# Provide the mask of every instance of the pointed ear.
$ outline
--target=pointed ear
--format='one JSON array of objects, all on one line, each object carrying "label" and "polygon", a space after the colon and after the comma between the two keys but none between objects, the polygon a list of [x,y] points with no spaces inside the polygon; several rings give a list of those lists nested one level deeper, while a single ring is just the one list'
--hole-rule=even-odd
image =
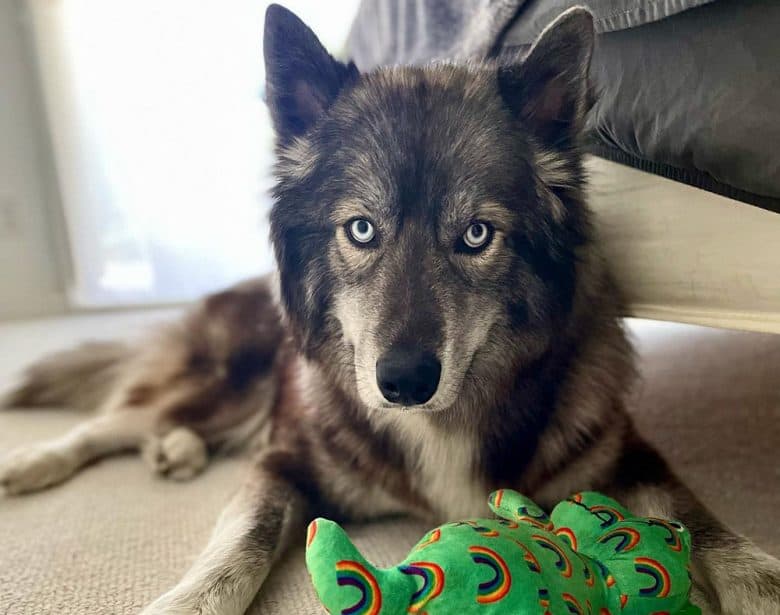
[{"label": "pointed ear", "polygon": [[593,17],[586,8],[574,7],[563,13],[542,32],[522,62],[517,64],[500,68],[498,78],[501,95],[517,117],[521,119],[540,140],[549,145],[566,145],[576,138],[583,126],[589,99],[588,72],[595,39]]},{"label": "pointed ear", "polygon": [[266,11],[264,35],[264,52],[266,72],[266,95],[276,133],[280,143],[285,144],[295,137],[304,134],[321,117],[334,101],[343,87],[357,78],[358,72],[354,64],[344,65],[330,56],[311,29],[290,11],[273,3]]}]

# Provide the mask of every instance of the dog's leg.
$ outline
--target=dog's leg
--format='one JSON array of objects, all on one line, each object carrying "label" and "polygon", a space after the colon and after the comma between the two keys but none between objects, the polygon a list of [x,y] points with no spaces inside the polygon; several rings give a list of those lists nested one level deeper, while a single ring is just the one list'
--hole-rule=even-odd
[{"label": "dog's leg", "polygon": [[700,540],[700,553],[695,562],[710,581],[715,590],[721,613],[725,615],[743,615],[747,613],[758,615],[775,615],[780,612],[780,561],[764,552],[747,539],[725,531],[708,546]]},{"label": "dog's leg", "polygon": [[155,417],[151,412],[139,410],[101,414],[82,423],[61,437],[15,450],[0,460],[0,490],[13,495],[39,490],[61,482],[69,478],[83,466],[104,456],[130,450],[137,450],[151,431]]},{"label": "dog's leg", "polygon": [[706,508],[668,469],[663,459],[647,445],[638,443],[625,453],[618,481],[622,486],[614,495],[636,514],[681,520],[692,532],[693,556],[692,574],[694,582],[693,601],[701,606],[705,615],[777,615],[780,611],[780,561],[763,552],[747,539],[737,535],[722,525]]},{"label": "dog's leg", "polygon": [[302,532],[304,517],[307,510],[305,498],[283,478],[265,470],[257,469],[221,514],[209,543],[183,578],[175,587],[156,600],[143,611],[142,615],[180,614],[217,615],[241,615],[246,611],[269,572],[274,561],[285,548],[296,531]]}]

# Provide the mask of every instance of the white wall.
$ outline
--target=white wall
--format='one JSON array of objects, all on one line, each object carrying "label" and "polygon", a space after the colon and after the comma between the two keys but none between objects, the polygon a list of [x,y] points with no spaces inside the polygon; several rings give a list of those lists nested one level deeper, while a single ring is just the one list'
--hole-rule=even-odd
[{"label": "white wall", "polygon": [[14,0],[0,0],[0,319],[31,317],[65,311],[61,259],[55,246],[58,230],[54,221],[58,220],[56,204],[52,203],[51,181],[46,171],[47,160],[44,156],[45,131],[42,122],[42,106],[38,100],[35,74],[27,52],[20,12],[21,2]]}]

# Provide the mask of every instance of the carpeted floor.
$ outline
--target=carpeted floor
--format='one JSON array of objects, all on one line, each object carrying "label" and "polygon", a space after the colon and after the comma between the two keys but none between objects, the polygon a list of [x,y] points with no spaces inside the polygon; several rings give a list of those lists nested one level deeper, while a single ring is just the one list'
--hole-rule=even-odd
[{"label": "carpeted floor", "polygon": [[[21,498],[0,499],[0,614],[136,614],[145,603],[175,582],[203,545],[223,503],[238,484],[242,472],[239,460],[223,460],[213,464],[203,476],[191,483],[175,484],[153,478],[138,458],[127,457],[97,463],[60,488]],[[641,354],[642,378],[633,406],[641,430],[664,451],[678,472],[722,519],[774,555],[780,555],[780,530],[776,522],[780,501],[780,336],[759,335],[648,322],[631,322]],[[13,366],[51,348],[83,338],[136,330],[148,320],[170,315],[149,314],[142,316],[108,316],[0,326],[0,388],[8,381]],[[263,615],[321,614],[313,599],[300,550],[295,550],[276,570],[250,612]],[[79,416],[57,411],[30,412],[14,411],[0,414],[0,455],[15,446],[55,436],[79,420]],[[378,563],[386,565],[401,558],[426,528],[418,523],[400,520],[350,529],[361,549]]]}]

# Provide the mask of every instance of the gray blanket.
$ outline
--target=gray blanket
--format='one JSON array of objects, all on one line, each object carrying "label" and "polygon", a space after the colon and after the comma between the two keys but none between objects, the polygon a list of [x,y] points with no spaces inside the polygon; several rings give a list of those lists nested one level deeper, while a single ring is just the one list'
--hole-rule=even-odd
[{"label": "gray blanket", "polygon": [[597,32],[606,32],[630,28],[660,19],[714,0],[589,0],[585,2],[574,0],[363,0],[349,37],[348,47],[359,68],[366,69],[382,65],[419,63],[442,58],[453,59],[483,57],[498,49],[503,36],[511,24],[514,40],[529,43],[556,16],[572,6],[586,4],[595,15]]},{"label": "gray blanket", "polygon": [[348,47],[359,68],[365,69],[383,65],[424,62],[434,58],[448,58],[453,59],[486,56],[501,33],[517,14],[518,9],[527,0],[363,0],[349,37]]}]

